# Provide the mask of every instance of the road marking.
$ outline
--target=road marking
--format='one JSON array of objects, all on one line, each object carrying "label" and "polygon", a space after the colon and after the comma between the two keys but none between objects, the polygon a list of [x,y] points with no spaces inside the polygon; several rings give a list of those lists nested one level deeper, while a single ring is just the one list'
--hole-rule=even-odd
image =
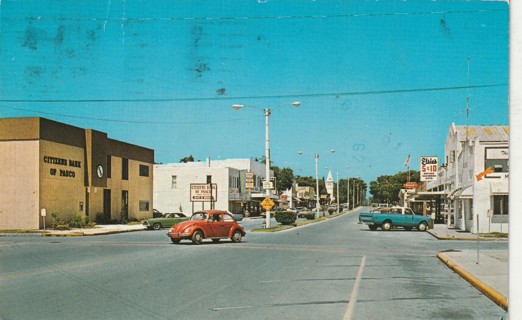
[{"label": "road marking", "polygon": [[352,291],[347,305],[345,311],[344,315],[343,320],[350,320],[352,317],[353,312],[357,298],[358,292],[364,269],[365,266],[366,256],[363,256],[361,262]]}]

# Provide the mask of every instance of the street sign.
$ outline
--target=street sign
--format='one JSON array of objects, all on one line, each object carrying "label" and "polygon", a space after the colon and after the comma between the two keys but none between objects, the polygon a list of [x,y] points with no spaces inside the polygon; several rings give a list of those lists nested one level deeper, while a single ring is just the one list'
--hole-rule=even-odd
[{"label": "street sign", "polygon": [[267,198],[266,196],[262,202],[261,201],[261,206],[266,210],[270,210],[275,204],[270,198],[268,195]]},{"label": "street sign", "polygon": [[415,182],[407,182],[403,184],[404,188],[409,189],[416,189],[418,188],[418,184]]},{"label": "street sign", "polygon": [[273,189],[273,183],[270,181],[263,181],[263,189]]},{"label": "street sign", "polygon": [[191,183],[190,186],[190,202],[217,202],[217,184],[213,183],[210,185],[202,183]]}]

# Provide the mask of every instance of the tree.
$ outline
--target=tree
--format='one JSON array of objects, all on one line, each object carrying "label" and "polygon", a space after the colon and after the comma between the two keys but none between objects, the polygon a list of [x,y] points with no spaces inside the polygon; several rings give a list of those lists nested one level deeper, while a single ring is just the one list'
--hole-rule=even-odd
[{"label": "tree", "polygon": [[181,158],[179,162],[182,163],[194,162],[194,157],[191,155]]},{"label": "tree", "polygon": [[409,182],[420,182],[420,171],[411,170],[409,171],[399,172],[394,175],[387,175],[379,176],[376,181],[371,181],[370,186],[370,193],[372,196],[374,202],[383,203],[398,203],[400,199],[399,198],[399,192],[403,187],[404,183]]},{"label": "tree", "polygon": [[274,174],[276,181],[278,191],[279,190],[285,190],[291,188],[293,184],[294,178],[294,174],[292,169],[290,168],[280,168],[276,166],[275,166],[271,168],[274,172]]}]

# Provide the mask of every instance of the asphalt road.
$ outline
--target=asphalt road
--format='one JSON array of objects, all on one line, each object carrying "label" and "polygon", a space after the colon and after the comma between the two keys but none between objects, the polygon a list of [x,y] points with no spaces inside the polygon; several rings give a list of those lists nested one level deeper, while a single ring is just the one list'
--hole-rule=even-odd
[{"label": "asphalt road", "polygon": [[[34,235],[17,235],[0,237],[0,319],[302,319],[502,319],[507,313],[440,262],[435,255],[442,250],[476,248],[476,243],[467,241],[438,241],[426,232],[404,231],[370,231],[366,226],[357,224],[357,211],[323,222],[278,233],[249,233],[239,245],[225,241],[218,244],[208,243],[198,246],[185,242],[174,246],[166,236],[167,230],[138,232],[90,237],[41,237]],[[479,243],[482,249],[508,248],[507,241]]]}]

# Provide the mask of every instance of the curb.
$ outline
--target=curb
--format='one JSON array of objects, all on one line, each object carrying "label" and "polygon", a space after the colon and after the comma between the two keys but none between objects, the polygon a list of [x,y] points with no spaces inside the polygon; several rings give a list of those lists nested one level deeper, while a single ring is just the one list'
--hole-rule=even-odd
[{"label": "curb", "polygon": [[112,230],[96,232],[85,232],[81,231],[77,232],[59,233],[47,232],[49,233],[42,233],[41,237],[68,237],[87,236],[91,236],[106,235],[131,232],[142,231],[147,230],[145,229],[133,229],[131,230]]},{"label": "curb", "polygon": [[[431,234],[434,237],[439,240],[453,240],[472,241],[477,241],[477,238],[465,237],[446,236],[439,236],[435,233],[434,233],[429,230],[427,232]],[[483,237],[479,237],[479,241],[489,241],[490,239]]]},{"label": "curb", "polygon": [[437,253],[437,257],[451,269],[458,274],[490,299],[506,311],[508,311],[508,299],[493,288],[485,283],[475,276],[470,273],[461,266],[453,261],[449,258],[442,252]]}]

